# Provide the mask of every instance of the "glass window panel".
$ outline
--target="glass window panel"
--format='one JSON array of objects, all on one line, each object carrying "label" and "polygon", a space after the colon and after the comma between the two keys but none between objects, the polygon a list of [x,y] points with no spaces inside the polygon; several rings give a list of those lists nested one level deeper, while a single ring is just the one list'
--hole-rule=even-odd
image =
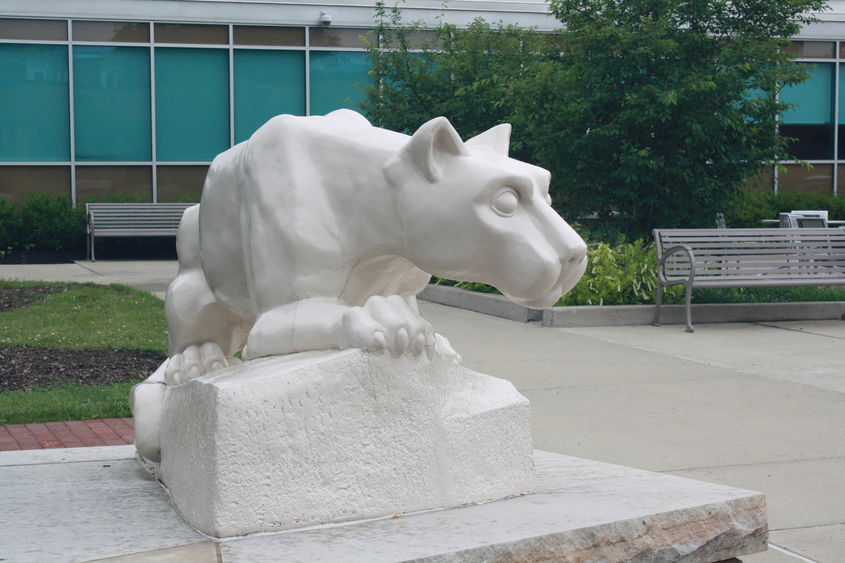
[{"label": "glass window panel", "polygon": [[364,99],[364,87],[370,84],[371,80],[368,74],[370,63],[364,52],[353,52],[311,51],[310,56],[310,72],[311,76],[310,93],[310,114],[315,115],[321,115],[340,108],[360,109],[357,104]]},{"label": "glass window panel", "polygon": [[149,49],[134,47],[77,46],[73,47],[74,74],[75,149],[77,161],[148,161],[152,159],[151,145],[150,74]]},{"label": "glass window panel", "polygon": [[829,125],[781,125],[780,130],[780,135],[793,139],[787,148],[787,154],[794,158],[806,160],[825,160],[833,158],[833,127]]},{"label": "glass window panel", "polygon": [[815,192],[829,195],[832,194],[832,186],[833,164],[813,164],[810,170],[805,169],[803,166],[795,164],[788,164],[785,171],[780,171],[778,175],[778,192]]},{"label": "glass window panel", "polygon": [[4,198],[11,203],[16,205],[24,202],[28,195],[32,193],[45,193],[71,198],[70,166],[2,166],[0,170],[0,198]]},{"label": "glass window panel", "polygon": [[811,76],[803,83],[786,87],[781,91],[781,100],[795,105],[783,114],[784,124],[781,128],[781,135],[797,139],[787,149],[792,156],[802,159],[833,159],[833,127],[831,126],[833,114],[833,80],[834,68],[832,64],[821,63],[810,67]]},{"label": "glass window panel", "polygon": [[835,58],[835,42],[829,41],[792,41],[790,46],[786,50],[792,53],[797,57],[802,58]]},{"label": "glass window panel", "polygon": [[810,76],[805,82],[784,87],[781,93],[781,101],[796,105],[783,114],[783,123],[792,124],[828,124],[832,122],[833,108],[833,65],[828,63],[808,64]]},{"label": "glass window panel", "polygon": [[76,189],[78,206],[88,202],[101,201],[116,197],[121,199],[127,196],[133,201],[152,202],[152,169],[148,166],[76,166]]},{"label": "glass window panel", "polygon": [[30,45],[0,44],[0,115],[0,161],[69,161],[69,111],[67,46],[61,45]]},{"label": "glass window panel", "polygon": [[228,51],[211,49],[158,48],[155,53],[156,129],[157,159],[168,161],[209,161],[229,147],[229,84]]},{"label": "glass window panel", "polygon": [[204,44],[229,44],[228,26],[222,25],[175,24],[165,23],[155,23],[155,41],[159,43]]},{"label": "glass window panel", "polygon": [[17,19],[0,19],[0,39],[46,40],[67,40],[67,22],[62,20],[39,20]]},{"label": "glass window panel", "polygon": [[208,168],[208,166],[161,166],[157,166],[157,202],[199,202]]},{"label": "glass window panel", "polygon": [[235,142],[240,142],[246,139],[259,127],[272,117],[284,113],[296,115],[305,115],[305,84],[304,51],[236,50],[234,57]]},{"label": "glass window panel", "polygon": [[73,21],[72,26],[72,32],[73,40],[78,41],[121,42],[149,42],[149,24],[145,23],[96,21]]},{"label": "glass window panel", "polygon": [[370,41],[375,41],[375,32],[367,29],[349,29],[326,27],[312,27],[310,30],[310,45],[313,47],[334,47],[365,48],[360,38],[364,37]]},{"label": "glass window panel", "polygon": [[280,46],[304,46],[305,42],[305,35],[304,28],[288,27],[248,26],[234,26],[233,37],[235,45],[257,45]]}]

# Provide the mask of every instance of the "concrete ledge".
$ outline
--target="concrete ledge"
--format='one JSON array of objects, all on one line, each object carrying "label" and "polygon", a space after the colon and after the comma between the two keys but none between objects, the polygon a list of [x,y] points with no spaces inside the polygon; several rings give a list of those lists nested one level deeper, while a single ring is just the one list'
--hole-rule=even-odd
[{"label": "concrete ledge", "polygon": [[431,302],[460,308],[520,322],[537,321],[542,320],[542,311],[530,309],[513,303],[501,295],[475,292],[449,286],[429,284],[417,297]]},{"label": "concrete ledge", "polygon": [[[692,324],[745,322],[768,322],[806,320],[841,320],[845,314],[845,302],[794,302],[788,303],[712,304],[692,304]],[[651,305],[621,305],[600,307],[587,306],[557,307],[543,311],[543,326],[554,327],[615,326],[652,324],[655,307]],[[683,305],[671,305],[662,307],[661,316],[661,324],[685,324],[685,311]]]},{"label": "concrete ledge", "polygon": [[[538,485],[536,493],[489,503],[302,530],[234,538],[217,543],[217,561],[343,561],[372,563],[400,561],[682,561],[688,563],[721,561],[767,549],[766,499],[762,494],[726,486],[535,450]],[[0,497],[5,501],[0,524],[15,533],[0,535],[0,553],[10,561],[86,561],[97,558],[127,556],[124,561],[158,561],[168,553],[175,560],[188,560],[186,548],[173,552],[177,546],[190,546],[207,554],[206,538],[183,523],[164,493],[129,457],[127,447],[115,448],[108,461],[64,461],[57,463],[49,451],[37,450],[28,466],[0,466]]]},{"label": "concrete ledge", "polygon": [[[510,302],[501,295],[474,292],[449,286],[429,285],[417,296],[426,301],[469,310],[520,322],[541,321],[544,326],[555,327],[621,326],[651,324],[654,314],[654,305],[578,306],[556,307],[540,311],[529,309]],[[845,302],[794,302],[788,303],[712,304],[692,304],[693,324],[744,322],[768,322],[806,320],[845,320]],[[662,308],[661,324],[685,324],[684,305],[668,305]]]}]

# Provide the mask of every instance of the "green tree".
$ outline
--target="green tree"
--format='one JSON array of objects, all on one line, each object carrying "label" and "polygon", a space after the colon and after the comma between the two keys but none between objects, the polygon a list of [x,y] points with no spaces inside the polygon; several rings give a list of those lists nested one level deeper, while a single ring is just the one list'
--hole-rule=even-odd
[{"label": "green tree", "polygon": [[537,161],[552,170],[561,204],[579,214],[595,212],[609,226],[632,237],[648,235],[651,228],[709,225],[728,200],[741,189],[743,181],[777,158],[785,158],[786,140],[777,134],[777,116],[787,108],[776,99],[779,88],[807,78],[783,47],[809,18],[808,11],[825,9],[825,0],[638,0],[550,0],[551,10],[564,25],[562,53],[535,65],[535,80],[524,83],[526,94],[517,98],[516,121],[531,141],[530,150]]},{"label": "green tree", "polygon": [[552,190],[556,208],[567,218],[598,213],[599,225],[634,238],[649,235],[650,228],[709,225],[746,179],[785,154],[787,141],[777,134],[777,116],[787,108],[777,98],[778,89],[805,79],[804,72],[784,48],[803,23],[813,20],[807,13],[826,9],[824,0],[550,0],[551,9],[564,26],[560,32],[549,35],[515,26],[491,25],[478,19],[466,30],[443,24],[419,46],[420,26],[402,24],[399,10],[377,5],[376,16],[380,42],[369,47],[374,79],[362,108],[381,126],[409,133],[429,118],[444,114],[466,138],[504,121],[513,123],[512,154],[553,171]]},{"label": "green tree", "polygon": [[398,8],[388,9],[380,1],[376,7],[377,35],[379,42],[368,45],[368,53],[372,63],[372,83],[361,106],[373,122],[388,129],[411,133],[423,123],[436,116],[446,116],[460,134],[468,138],[510,119],[514,108],[515,85],[525,80],[546,38],[532,30],[512,25],[490,24],[478,18],[464,29],[443,23],[434,30],[422,31],[419,24],[403,24]]}]

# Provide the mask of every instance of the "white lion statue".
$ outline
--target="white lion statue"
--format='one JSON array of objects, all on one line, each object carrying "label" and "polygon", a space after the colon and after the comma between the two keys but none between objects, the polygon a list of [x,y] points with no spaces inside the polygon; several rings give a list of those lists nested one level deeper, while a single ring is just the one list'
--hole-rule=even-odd
[{"label": "white lion statue", "polygon": [[[463,143],[447,119],[440,116],[424,124],[411,136],[372,126],[361,114],[343,109],[324,116],[299,117],[283,115],[272,118],[248,139],[216,157],[208,172],[200,204],[186,210],[177,237],[180,272],[167,291],[166,304],[171,356],[149,381],[175,386],[238,361],[233,356],[240,350],[245,360],[312,350],[357,348],[400,355],[438,354],[455,358],[454,350],[419,314],[415,298],[432,276],[489,283],[514,302],[533,308],[550,307],[579,280],[586,268],[586,244],[549,204],[549,171],[508,157],[510,126],[503,123]],[[133,396],[140,453],[155,459],[155,448],[143,451],[144,420],[158,417],[155,393],[139,385]],[[139,417],[139,406],[150,412]]]}]

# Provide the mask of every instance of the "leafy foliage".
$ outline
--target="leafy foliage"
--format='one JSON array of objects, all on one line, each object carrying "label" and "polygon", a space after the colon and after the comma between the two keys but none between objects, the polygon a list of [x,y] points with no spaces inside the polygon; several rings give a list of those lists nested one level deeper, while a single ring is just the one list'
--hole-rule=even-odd
[{"label": "leafy foliage", "polygon": [[380,125],[408,133],[436,114],[447,116],[464,136],[471,136],[505,120],[514,124],[513,155],[552,170],[555,208],[569,217],[596,214],[607,234],[622,233],[633,239],[647,236],[652,228],[709,225],[713,217],[739,191],[743,181],[786,153],[787,142],[777,134],[777,116],[788,107],[775,96],[781,87],[801,81],[807,76],[783,46],[810,18],[806,13],[826,9],[825,0],[791,0],[787,2],[718,0],[550,0],[551,10],[566,27],[554,35],[477,21],[464,30],[442,23],[435,32],[434,40],[415,52],[411,43],[420,26],[403,24],[398,10],[378,5],[376,15],[381,44],[369,46],[373,79],[362,108]]},{"label": "leafy foliage", "polygon": [[84,247],[85,227],[85,213],[83,209],[74,209],[67,198],[48,194],[33,194],[21,205],[17,213],[15,244],[18,248],[26,250],[38,249],[53,250],[63,250]]},{"label": "leafy foliage", "polygon": [[[786,141],[776,134],[777,115],[787,108],[775,96],[781,86],[801,81],[806,77],[783,47],[809,18],[804,13],[825,8],[824,1],[812,0],[786,2],[714,0],[691,2],[684,0],[551,0],[552,11],[566,26],[563,51],[558,59],[545,63],[552,68],[518,113],[534,138],[544,141],[531,146],[541,163],[551,165],[567,207],[581,213],[597,212],[600,219],[612,219],[624,234],[643,237],[653,228],[708,225],[724,202],[739,191],[744,179],[753,175],[775,158],[785,157]],[[530,120],[537,99],[558,99],[560,112],[549,112],[542,120]]]},{"label": "leafy foliage", "polygon": [[0,257],[7,251],[13,248],[17,237],[18,227],[18,217],[15,208],[4,198],[0,198]]},{"label": "leafy foliage", "polygon": [[831,219],[845,219],[845,198],[818,193],[808,192],[787,192],[783,193],[763,192],[742,192],[735,197],[726,205],[724,213],[729,227],[739,227],[752,228],[764,226],[759,222],[763,219],[777,219],[780,212],[787,212],[793,210],[827,210]]},{"label": "leafy foliage", "polygon": [[443,23],[429,35],[422,35],[419,24],[403,24],[399,10],[395,8],[388,10],[380,1],[376,6],[376,16],[378,44],[370,43],[367,52],[372,62],[371,81],[361,106],[373,122],[386,128],[410,134],[423,123],[436,116],[445,116],[466,139],[511,119],[520,82],[529,78],[534,61],[548,39],[532,30],[504,24],[492,25],[478,18],[465,29]]},{"label": "leafy foliage", "polygon": [[603,242],[589,244],[588,268],[584,275],[577,285],[558,302],[557,306],[570,305],[607,305],[652,303],[654,299],[656,278],[655,273],[655,249],[653,244],[647,244],[642,238],[630,243],[624,243],[613,245]]}]

